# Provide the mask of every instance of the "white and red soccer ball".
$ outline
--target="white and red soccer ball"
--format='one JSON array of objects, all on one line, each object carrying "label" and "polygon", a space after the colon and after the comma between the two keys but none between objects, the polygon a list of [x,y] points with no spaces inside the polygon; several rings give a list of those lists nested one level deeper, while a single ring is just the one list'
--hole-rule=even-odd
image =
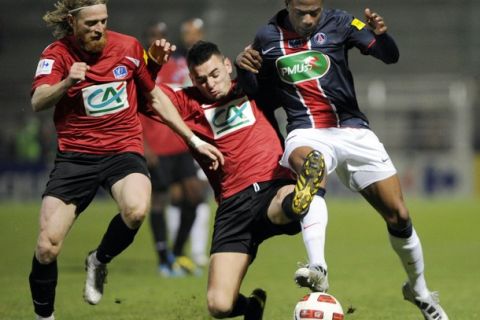
[{"label": "white and red soccer ball", "polygon": [[344,320],[344,314],[341,305],[335,297],[329,294],[320,292],[313,292],[303,297],[297,304],[294,311],[294,320]]}]

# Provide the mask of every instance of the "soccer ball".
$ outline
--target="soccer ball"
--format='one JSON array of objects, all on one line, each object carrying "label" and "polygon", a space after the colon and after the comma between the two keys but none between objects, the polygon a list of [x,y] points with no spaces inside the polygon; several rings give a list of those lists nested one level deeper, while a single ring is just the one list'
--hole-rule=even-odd
[{"label": "soccer ball", "polygon": [[320,292],[313,292],[303,297],[297,304],[294,311],[294,315],[293,320],[344,320],[344,314],[342,308],[340,304],[335,297],[329,294],[324,293]]}]

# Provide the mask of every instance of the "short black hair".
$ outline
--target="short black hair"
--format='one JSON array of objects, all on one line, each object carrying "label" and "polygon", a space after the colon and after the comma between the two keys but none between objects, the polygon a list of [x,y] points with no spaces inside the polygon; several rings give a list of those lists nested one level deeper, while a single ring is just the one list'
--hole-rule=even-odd
[{"label": "short black hair", "polygon": [[223,55],[216,44],[209,42],[200,40],[193,45],[189,50],[187,54],[187,63],[189,68],[191,67],[198,66],[204,63],[210,59],[213,55],[217,55],[223,58]]}]

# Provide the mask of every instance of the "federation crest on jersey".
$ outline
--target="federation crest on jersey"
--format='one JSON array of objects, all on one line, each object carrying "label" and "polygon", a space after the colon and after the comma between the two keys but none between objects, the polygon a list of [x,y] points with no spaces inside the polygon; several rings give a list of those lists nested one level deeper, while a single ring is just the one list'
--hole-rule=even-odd
[{"label": "federation crest on jersey", "polygon": [[128,74],[128,70],[127,69],[124,65],[119,65],[121,66],[117,66],[113,71],[113,72],[115,79],[121,79],[125,78]]},{"label": "federation crest on jersey", "polygon": [[127,91],[126,88],[128,84],[124,81],[119,82],[114,82],[90,86],[82,89],[82,93],[86,114],[92,116],[100,116],[108,114],[116,113],[129,107]]},{"label": "federation crest on jersey", "polygon": [[247,97],[244,97],[231,101],[227,104],[210,108],[205,110],[205,116],[212,130],[215,140],[228,134],[249,126],[253,125],[256,121],[251,104]]},{"label": "federation crest on jersey", "polygon": [[276,68],[281,80],[289,84],[297,84],[306,81],[317,79],[322,77],[330,70],[330,60],[328,56],[320,52],[309,50],[280,57],[276,61]]}]

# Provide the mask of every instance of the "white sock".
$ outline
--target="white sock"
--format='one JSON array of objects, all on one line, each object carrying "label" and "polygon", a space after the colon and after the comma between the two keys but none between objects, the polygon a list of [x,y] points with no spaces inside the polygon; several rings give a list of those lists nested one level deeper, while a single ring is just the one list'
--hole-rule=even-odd
[{"label": "white sock", "polygon": [[416,296],[423,298],[427,297],[429,294],[424,275],[424,261],[422,248],[420,240],[414,228],[412,234],[409,238],[399,238],[389,234],[389,239],[393,248],[399,257],[406,272],[412,289]]},{"label": "white sock", "polygon": [[98,260],[97,257],[96,252],[97,254],[96,250],[95,253],[91,255],[91,259],[90,260],[93,264],[93,265],[98,267],[99,266],[104,264]]},{"label": "white sock", "polygon": [[193,257],[205,257],[207,256],[206,252],[207,248],[209,232],[210,208],[209,204],[205,203],[202,203],[197,206],[196,211],[196,215],[191,231],[190,235],[191,239],[191,253]]},{"label": "white sock", "polygon": [[172,244],[175,241],[177,233],[179,228],[180,222],[180,214],[181,216],[180,208],[177,206],[168,205],[166,209],[166,219],[168,238]]},{"label": "white sock", "polygon": [[324,198],[319,196],[315,195],[312,201],[308,212],[301,222],[302,228],[302,234],[310,265],[322,266],[327,271],[327,264],[325,258],[325,250],[324,252],[325,243],[326,229],[328,221],[328,210]]}]

